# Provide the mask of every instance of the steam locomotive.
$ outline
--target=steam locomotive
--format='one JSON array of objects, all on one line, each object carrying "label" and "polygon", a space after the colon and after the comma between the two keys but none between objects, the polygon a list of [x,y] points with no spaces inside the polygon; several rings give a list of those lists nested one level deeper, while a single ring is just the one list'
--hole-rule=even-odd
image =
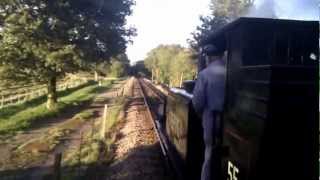
[{"label": "steam locomotive", "polygon": [[[225,106],[224,110],[221,114],[222,126],[221,141],[218,161],[221,180],[262,180],[285,179],[313,180],[318,178],[319,138],[319,83],[319,22],[309,21],[281,20],[257,18],[240,18],[212,34],[202,42],[202,47],[211,43],[220,43],[227,52],[227,70]],[[166,100],[165,117],[163,121],[168,153],[174,167],[178,170],[180,179],[199,180],[204,154],[204,146],[202,134],[201,120],[194,111],[191,102],[193,82],[187,82],[186,87],[187,93],[182,93],[183,90],[169,93]]]}]

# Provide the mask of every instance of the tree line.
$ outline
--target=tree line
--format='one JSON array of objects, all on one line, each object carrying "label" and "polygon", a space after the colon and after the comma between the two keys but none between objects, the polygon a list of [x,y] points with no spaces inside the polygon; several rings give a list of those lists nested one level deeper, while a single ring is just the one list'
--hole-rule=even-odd
[{"label": "tree line", "polygon": [[144,63],[146,68],[150,71],[153,80],[158,83],[162,83],[167,84],[170,86],[181,86],[182,80],[193,79],[196,74],[196,65],[194,61],[194,53],[191,49],[183,47],[179,45],[160,45],[153,49],[148,53]]},{"label": "tree line", "polygon": [[120,69],[118,61],[123,62],[127,60],[123,57],[125,53],[126,46],[131,37],[135,34],[135,29],[125,27],[126,19],[124,19],[132,13],[131,7],[135,4],[133,0],[1,0],[0,5],[0,74],[1,84],[11,84],[19,82],[33,83],[40,82],[46,82],[48,93],[47,108],[51,109],[55,107],[57,101],[56,86],[57,80],[64,77],[67,73],[73,73],[84,70],[87,71],[101,71],[101,67],[110,65]]}]

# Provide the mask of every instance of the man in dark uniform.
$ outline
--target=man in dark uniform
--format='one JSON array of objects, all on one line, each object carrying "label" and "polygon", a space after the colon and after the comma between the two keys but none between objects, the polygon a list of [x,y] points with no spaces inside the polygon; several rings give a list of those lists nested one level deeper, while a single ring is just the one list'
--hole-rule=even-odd
[{"label": "man in dark uniform", "polygon": [[211,170],[212,169],[211,164],[212,164],[213,148],[215,139],[214,134],[217,127],[215,127],[216,123],[216,117],[214,117],[213,112],[221,112],[223,108],[224,101],[225,81],[225,76],[226,72],[225,67],[225,60],[223,59],[224,53],[223,49],[213,45],[208,45],[204,47],[203,52],[206,56],[206,68],[199,73],[193,93],[193,97],[192,101],[196,112],[202,116],[202,123],[204,134],[203,134],[205,146],[205,159],[202,167],[201,180],[212,180],[213,176]]}]

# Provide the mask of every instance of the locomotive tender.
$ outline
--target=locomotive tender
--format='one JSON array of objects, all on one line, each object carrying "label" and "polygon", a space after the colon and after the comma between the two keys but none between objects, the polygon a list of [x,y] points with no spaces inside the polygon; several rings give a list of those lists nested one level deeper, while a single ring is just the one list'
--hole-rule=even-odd
[{"label": "locomotive tender", "polygon": [[[219,43],[224,46],[227,56],[227,69],[225,110],[221,113],[222,121],[222,139],[220,159],[222,180],[258,180],[291,179],[311,180],[318,179],[318,169],[316,165],[318,161],[319,133],[319,116],[318,112],[319,102],[319,21],[303,21],[254,18],[241,18],[212,34],[202,42],[203,46],[212,43]],[[204,147],[203,143],[201,121],[192,108],[191,98],[180,93],[170,92],[167,97],[165,127],[167,140],[176,165],[183,173],[183,179],[200,179],[201,167],[203,160]]]}]

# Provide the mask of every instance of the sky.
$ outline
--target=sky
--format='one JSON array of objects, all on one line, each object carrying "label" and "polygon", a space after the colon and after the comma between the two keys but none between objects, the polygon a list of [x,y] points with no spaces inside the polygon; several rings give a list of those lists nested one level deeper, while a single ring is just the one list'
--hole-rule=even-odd
[{"label": "sky", "polygon": [[132,62],[142,60],[146,57],[147,52],[161,44],[180,44],[187,47],[186,39],[191,38],[190,33],[194,31],[197,25],[200,25],[199,15],[209,15],[209,4],[210,0],[136,0],[136,5],[133,9],[133,14],[127,20],[129,26],[134,26],[137,30],[138,35],[133,39],[134,43],[128,46],[127,51],[128,57]]},{"label": "sky", "polygon": [[[199,17],[202,15],[206,15],[210,14],[209,7],[210,0],[136,0],[136,4],[133,8],[133,14],[127,18],[127,25],[135,27],[137,30],[137,36],[133,38],[133,44],[128,44],[127,52],[129,59],[133,62],[144,59],[149,51],[161,44],[180,44],[186,47],[188,46],[187,39],[191,38],[191,34],[196,28],[196,26],[201,24]],[[278,17],[288,19],[319,20],[319,0],[256,0],[256,4],[259,13],[264,10],[263,5],[268,5],[273,4]]]}]

